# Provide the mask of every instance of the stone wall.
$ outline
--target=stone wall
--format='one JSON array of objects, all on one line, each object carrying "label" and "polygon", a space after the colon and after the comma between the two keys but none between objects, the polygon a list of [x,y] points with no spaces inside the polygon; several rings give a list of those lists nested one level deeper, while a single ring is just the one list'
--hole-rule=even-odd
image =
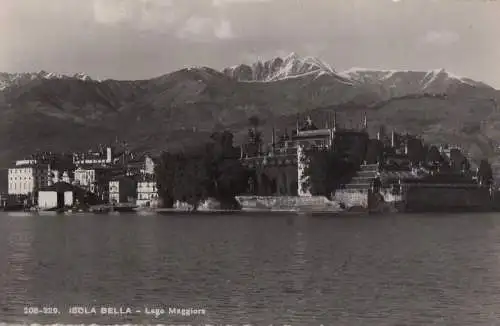
[{"label": "stone wall", "polygon": [[[473,210],[484,211],[493,209],[493,201],[488,189],[476,187],[461,187],[453,184],[448,187],[426,185],[428,186],[414,186],[405,188],[402,194],[394,194],[390,189],[383,189],[379,192],[373,193],[368,189],[340,189],[336,191],[333,201],[329,201],[326,197],[318,196],[303,197],[299,196],[241,196],[235,197],[244,210],[288,210],[292,211],[303,210],[340,211],[340,207],[347,209],[361,209],[374,213],[419,211],[424,212],[463,210]],[[500,194],[496,198],[500,210]]]},{"label": "stone wall", "polygon": [[491,210],[493,206],[493,201],[488,189],[468,186],[463,187],[452,185],[448,187],[440,186],[435,187],[429,185],[425,186],[414,186],[404,189],[403,194],[395,194],[389,189],[382,189],[380,192],[374,193],[367,189],[340,189],[335,192],[335,200],[347,209],[358,208],[365,209],[371,212],[389,212],[393,211],[406,212],[418,211],[425,212],[439,211],[468,210],[478,211],[487,210]]},{"label": "stone wall", "polygon": [[393,193],[392,189],[381,189],[380,193],[382,197],[385,204],[384,210],[394,212],[401,212],[405,210],[404,207],[404,198],[402,194],[397,194]]},{"label": "stone wall", "polygon": [[335,200],[344,205],[346,208],[359,207],[367,209],[369,208],[369,189],[340,189],[335,192]]},{"label": "stone wall", "polygon": [[241,206],[243,210],[291,210],[289,211],[305,210],[338,211],[340,208],[337,202],[328,200],[325,196],[309,196],[305,197],[297,196],[237,196],[236,199]]}]

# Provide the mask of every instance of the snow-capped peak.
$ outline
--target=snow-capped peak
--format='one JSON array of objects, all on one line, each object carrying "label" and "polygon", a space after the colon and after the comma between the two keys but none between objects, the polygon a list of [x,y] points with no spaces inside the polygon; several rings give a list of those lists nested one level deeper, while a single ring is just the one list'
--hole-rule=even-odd
[{"label": "snow-capped peak", "polygon": [[94,79],[83,73],[78,73],[71,75],[63,74],[41,70],[42,71],[37,72],[19,73],[0,73],[0,91],[8,87],[17,85],[18,86],[34,80],[41,79],[76,79],[84,81],[100,81]]},{"label": "snow-capped peak", "polygon": [[339,74],[347,78],[352,78],[356,80],[365,79],[370,76],[375,77],[378,79],[386,79],[391,78],[394,74],[399,73],[410,73],[416,71],[405,70],[383,69],[374,69],[366,68],[354,67],[339,73]]},{"label": "snow-capped peak", "polygon": [[291,53],[284,57],[283,59],[284,61],[297,60],[299,59],[299,57],[296,52],[291,52]]},{"label": "snow-capped peak", "polygon": [[94,80],[91,77],[84,73],[77,73],[72,76],[72,77],[76,79],[79,79],[83,81],[89,81]]},{"label": "snow-capped peak", "polygon": [[477,82],[465,77],[459,76],[451,73],[442,68],[438,69],[435,69],[428,71],[422,81],[424,87],[428,87],[434,83],[445,83],[449,84],[453,82],[465,84],[471,86],[478,86],[483,83]]},{"label": "snow-capped peak", "polygon": [[243,81],[247,81],[268,82],[300,77],[309,76],[319,77],[325,75],[333,76],[342,82],[351,84],[350,80],[337,75],[334,69],[321,60],[315,57],[300,57],[297,53],[293,52],[288,55],[283,57],[279,57],[266,61],[259,60],[251,65],[239,65],[224,69],[225,74]]},{"label": "snow-capped peak", "polygon": [[[278,57],[271,61],[275,69],[266,77],[267,81],[284,79],[312,73],[331,74],[335,74],[335,71],[330,66],[319,59],[314,57],[308,57],[300,58],[294,51],[282,59]],[[280,65],[276,64],[281,61]]]},{"label": "snow-capped peak", "polygon": [[391,89],[399,89],[403,93],[439,93],[446,92],[449,87],[464,85],[475,87],[491,87],[483,83],[475,81],[471,79],[455,75],[442,68],[438,69],[434,69],[427,71],[368,69],[364,68],[352,68],[340,73],[340,75],[351,79],[359,84],[379,85],[387,87]]}]

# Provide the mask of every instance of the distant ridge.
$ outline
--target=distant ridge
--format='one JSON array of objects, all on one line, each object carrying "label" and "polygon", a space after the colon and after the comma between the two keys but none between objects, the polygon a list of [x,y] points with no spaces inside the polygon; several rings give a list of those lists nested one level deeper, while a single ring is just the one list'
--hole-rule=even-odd
[{"label": "distant ridge", "polygon": [[73,79],[85,81],[98,81],[100,80],[95,80],[86,74],[82,73],[78,73],[70,75],[54,73],[55,72],[47,72],[43,70],[38,72],[20,73],[4,73],[0,72],[0,91],[10,86],[15,85],[21,85],[37,79]]}]

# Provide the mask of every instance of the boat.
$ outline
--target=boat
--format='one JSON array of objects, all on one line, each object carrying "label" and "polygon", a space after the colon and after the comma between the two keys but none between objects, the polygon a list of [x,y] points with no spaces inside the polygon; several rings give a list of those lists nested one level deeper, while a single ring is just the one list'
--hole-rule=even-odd
[{"label": "boat", "polygon": [[114,212],[134,212],[137,207],[136,205],[130,205],[124,204],[126,205],[112,205],[111,207],[111,211]]},{"label": "boat", "polygon": [[157,215],[157,213],[156,209],[149,207],[137,207],[133,209],[138,215]]},{"label": "boat", "polygon": [[12,212],[23,211],[25,210],[25,206],[22,204],[10,204],[12,205],[7,205],[3,207],[3,211],[8,212]]},{"label": "boat", "polygon": [[[38,208],[31,211],[36,212],[39,214],[42,213],[42,215],[49,215],[58,214],[62,214],[66,212],[71,212],[71,209],[67,207],[55,207],[51,208]],[[45,214],[45,213],[49,213],[50,214]]]},{"label": "boat", "polygon": [[89,207],[89,212],[92,213],[98,213],[96,214],[103,213],[108,213],[110,211],[110,207],[109,206],[101,205],[95,205],[97,206],[93,206]]},{"label": "boat", "polygon": [[108,205],[110,204],[106,205],[100,205],[92,206],[89,208],[89,212],[94,213],[117,213],[134,212],[137,207],[136,205],[128,204],[118,204],[112,205],[114,204]]}]

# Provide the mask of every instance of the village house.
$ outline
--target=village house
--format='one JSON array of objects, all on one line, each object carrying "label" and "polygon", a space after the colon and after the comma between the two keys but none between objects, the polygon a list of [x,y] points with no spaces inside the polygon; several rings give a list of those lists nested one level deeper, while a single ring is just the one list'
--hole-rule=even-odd
[{"label": "village house", "polygon": [[112,147],[107,147],[106,149],[102,149],[99,151],[93,152],[95,151],[91,151],[84,153],[73,153],[73,163],[78,166],[81,165],[108,165],[112,164],[114,160],[113,156]]},{"label": "village house", "polygon": [[47,164],[40,163],[36,160],[20,160],[15,162],[15,166],[8,169],[8,194],[11,195],[29,197],[32,204],[36,203],[36,195],[38,190],[42,187],[48,185],[48,180],[47,176],[49,169],[49,165]]},{"label": "village house", "polygon": [[74,179],[73,184],[97,195],[102,201],[109,201],[109,181],[118,176],[124,175],[123,167],[117,166],[97,166],[93,165],[85,166],[82,165],[77,168],[74,173]]},{"label": "village house", "polygon": [[140,179],[137,185],[137,198],[136,205],[144,207],[156,207],[160,205],[156,179],[155,176],[155,167],[156,163],[154,158],[148,155],[147,154],[144,158],[143,164],[141,170]]},{"label": "village house", "polygon": [[159,197],[156,180],[153,177],[148,179],[144,179],[138,182],[137,187],[137,199],[136,204],[141,207],[155,207],[159,206]]}]

